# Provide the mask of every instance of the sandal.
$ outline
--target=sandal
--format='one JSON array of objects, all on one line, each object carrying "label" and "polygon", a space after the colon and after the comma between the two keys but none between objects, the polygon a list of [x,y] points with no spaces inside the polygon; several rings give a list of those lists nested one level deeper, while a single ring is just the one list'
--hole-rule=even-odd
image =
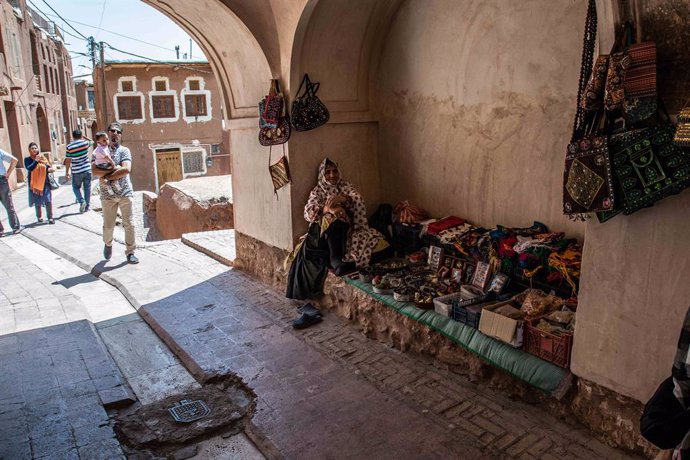
[{"label": "sandal", "polygon": [[294,320],[292,324],[294,329],[303,329],[318,323],[322,321],[322,317],[319,315],[315,315],[303,313],[300,317]]}]

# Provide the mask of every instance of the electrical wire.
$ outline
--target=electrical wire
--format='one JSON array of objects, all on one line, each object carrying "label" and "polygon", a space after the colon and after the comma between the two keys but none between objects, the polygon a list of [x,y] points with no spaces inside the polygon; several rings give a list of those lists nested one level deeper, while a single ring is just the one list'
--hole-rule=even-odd
[{"label": "electrical wire", "polygon": [[175,62],[174,63],[162,61],[132,53],[124,51],[114,47],[106,42],[102,42],[106,45],[111,49],[118,52],[135,57],[148,60],[154,63],[173,66],[177,66],[181,68],[185,68],[190,70],[194,70],[196,72],[208,74],[213,74],[213,72],[200,70],[192,67],[187,66],[181,63]]},{"label": "electrical wire", "polygon": [[[127,35],[112,31],[99,27],[97,27],[91,24],[84,23],[74,20],[68,20],[74,23],[83,26],[97,29],[101,31],[105,32],[128,39],[134,41],[138,42],[155,47],[168,51],[175,51],[175,49],[169,48],[156,44],[141,40]],[[55,17],[55,15],[46,15],[51,16]]]},{"label": "electrical wire", "polygon": [[[108,0],[103,0],[102,10],[101,13],[99,23],[97,29],[98,27],[99,32],[100,32],[103,19],[106,7],[107,1]],[[97,32],[96,37],[97,39],[99,35],[99,34]]]},{"label": "electrical wire", "polygon": [[[79,31],[75,28],[58,13],[46,0],[42,0],[48,7],[73,30],[84,39],[88,41],[89,39],[85,36]],[[35,8],[35,4],[29,0],[29,1]],[[38,11],[45,15],[45,13],[43,13],[37,8],[36,8]]]}]

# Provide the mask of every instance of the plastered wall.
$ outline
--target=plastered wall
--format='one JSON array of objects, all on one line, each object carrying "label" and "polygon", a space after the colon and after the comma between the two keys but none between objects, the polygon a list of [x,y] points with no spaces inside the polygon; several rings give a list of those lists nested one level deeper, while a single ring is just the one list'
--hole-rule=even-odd
[{"label": "plastered wall", "polygon": [[383,200],[393,203],[406,198],[437,215],[457,214],[485,227],[497,224],[524,226],[538,220],[557,230],[582,239],[585,227],[562,216],[561,188],[565,145],[569,141],[579,69],[584,3],[576,0],[507,2],[500,0],[429,0],[423,2],[407,1],[402,4],[384,44],[377,89],[380,124],[380,162]]},{"label": "plastered wall", "polygon": [[[230,133],[230,141],[233,165],[233,197],[240,196],[241,200],[234,200],[234,214],[235,230],[271,245],[283,249],[292,248],[292,232],[290,185],[279,190],[277,196],[273,192],[273,187],[268,168],[269,158],[269,148],[260,146],[257,139],[257,129],[252,121],[247,127],[234,127]],[[282,153],[282,149],[273,147],[273,162],[277,161]]]}]

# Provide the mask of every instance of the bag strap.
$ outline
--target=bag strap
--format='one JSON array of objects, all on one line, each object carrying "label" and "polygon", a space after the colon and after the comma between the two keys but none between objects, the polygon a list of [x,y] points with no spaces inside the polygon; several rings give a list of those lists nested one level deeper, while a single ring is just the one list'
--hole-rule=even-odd
[{"label": "bag strap", "polygon": [[316,94],[320,86],[320,82],[314,83],[309,82],[308,92],[309,96],[314,97],[316,97]]},{"label": "bag strap", "polygon": [[300,95],[302,89],[305,84],[305,82],[307,86],[306,91],[308,91],[308,89],[311,84],[311,82],[309,78],[307,73],[305,73],[298,89],[296,93],[295,94],[295,99],[299,99],[305,95],[301,96]]},{"label": "bag strap", "polygon": [[587,12],[586,16],[580,74],[578,86],[577,103],[577,109],[573,125],[571,140],[572,143],[582,134],[586,124],[587,115],[581,103],[585,93],[586,86],[591,74],[593,66],[593,61],[597,30],[597,21],[596,0],[589,0]]}]

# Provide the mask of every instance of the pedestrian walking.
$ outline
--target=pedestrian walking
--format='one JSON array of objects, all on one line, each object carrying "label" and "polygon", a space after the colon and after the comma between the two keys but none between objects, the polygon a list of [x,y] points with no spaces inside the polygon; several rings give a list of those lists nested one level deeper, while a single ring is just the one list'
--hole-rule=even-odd
[{"label": "pedestrian walking", "polygon": [[42,207],[45,206],[47,218],[49,224],[54,224],[52,204],[52,197],[49,176],[54,170],[49,160],[40,152],[37,144],[33,142],[29,144],[29,157],[24,157],[24,164],[29,176],[29,205],[34,207],[37,220],[38,223],[43,223],[42,212]]},{"label": "pedestrian walking", "polygon": [[[10,154],[1,149],[0,150],[0,200],[5,208],[8,216],[8,222],[15,234],[21,231],[20,223],[14,207],[12,195],[9,184],[9,178],[16,167],[18,160]],[[4,233],[4,228],[0,220],[0,238]],[[9,163],[8,167],[5,166],[5,162]]]},{"label": "pedestrian walking", "polygon": [[135,231],[132,214],[133,196],[133,190],[130,178],[132,163],[132,156],[129,149],[121,145],[122,137],[122,126],[117,122],[112,122],[108,127],[110,155],[115,165],[114,170],[105,170],[97,167],[93,159],[91,163],[91,171],[94,176],[100,177],[100,195],[103,217],[103,238],[104,244],[103,255],[106,260],[110,259],[112,255],[113,236],[118,208],[119,208],[125,233],[126,255],[128,263],[133,264],[140,263],[134,252],[136,247],[135,238]]},{"label": "pedestrian walking", "polygon": [[82,135],[82,133],[79,129],[75,129],[72,133],[73,141],[67,145],[66,149],[65,168],[66,172],[64,177],[68,180],[72,177],[72,188],[76,199],[79,204],[79,211],[82,213],[89,210],[90,205],[91,187],[91,183],[92,177],[88,151],[92,143],[90,139]]}]

